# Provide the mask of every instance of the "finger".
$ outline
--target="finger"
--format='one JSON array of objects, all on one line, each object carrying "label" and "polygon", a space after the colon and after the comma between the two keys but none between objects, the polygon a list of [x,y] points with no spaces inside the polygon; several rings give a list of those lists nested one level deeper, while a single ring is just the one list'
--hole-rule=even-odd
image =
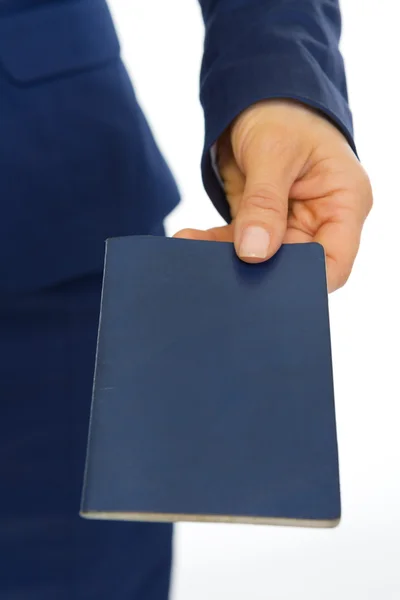
[{"label": "finger", "polygon": [[210,241],[229,242],[233,242],[233,225],[232,224],[224,226],[212,228],[206,231],[194,229],[184,229],[176,233],[173,237],[178,238],[182,238],[196,240]]},{"label": "finger", "polygon": [[288,228],[285,234],[283,241],[284,244],[307,243],[313,241],[313,236],[305,231],[288,226]]},{"label": "finger", "polygon": [[326,259],[328,287],[328,291],[332,292],[343,286],[346,282],[351,272],[359,247],[362,227],[359,220],[353,217],[342,221],[334,222],[328,222],[321,226],[313,240],[320,243],[324,247]]},{"label": "finger", "polygon": [[269,140],[253,143],[244,163],[244,170],[246,177],[246,183],[235,221],[234,241],[236,250],[239,257],[246,262],[261,262],[272,257],[282,244],[287,227],[288,207],[288,198],[290,189],[302,166],[299,162],[298,155],[290,144],[274,143]]}]

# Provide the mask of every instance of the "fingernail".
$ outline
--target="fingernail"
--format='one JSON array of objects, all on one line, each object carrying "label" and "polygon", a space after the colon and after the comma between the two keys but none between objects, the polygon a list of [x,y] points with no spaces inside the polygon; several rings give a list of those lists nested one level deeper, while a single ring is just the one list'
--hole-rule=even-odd
[{"label": "fingernail", "polygon": [[243,258],[256,258],[263,259],[267,258],[270,241],[270,235],[263,227],[257,226],[249,226],[244,230],[239,249],[239,256]]}]

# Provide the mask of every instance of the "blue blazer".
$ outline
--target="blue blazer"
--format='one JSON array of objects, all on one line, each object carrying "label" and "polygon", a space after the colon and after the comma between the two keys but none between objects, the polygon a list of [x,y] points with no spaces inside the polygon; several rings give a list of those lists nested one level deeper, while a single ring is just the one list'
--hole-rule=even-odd
[{"label": "blue blazer", "polygon": [[[1,0],[0,6],[0,290],[16,291],[41,287],[101,270],[106,237],[153,232],[179,201],[179,194],[172,175],[153,138],[121,59],[118,38],[105,0]],[[341,129],[352,145],[352,123],[348,105],[344,69],[338,46],[341,25],[338,0],[200,0],[206,31],[200,82],[200,95],[205,117],[205,141],[201,167],[205,189],[223,217],[229,221],[229,211],[224,194],[211,165],[210,148],[231,121],[244,109],[258,100],[269,98],[292,98],[319,109]]]}]

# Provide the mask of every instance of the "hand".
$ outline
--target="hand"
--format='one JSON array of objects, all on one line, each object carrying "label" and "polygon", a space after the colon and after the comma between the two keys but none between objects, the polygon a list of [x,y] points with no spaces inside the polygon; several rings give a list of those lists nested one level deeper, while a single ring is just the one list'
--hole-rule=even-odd
[{"label": "hand", "polygon": [[282,243],[319,242],[325,249],[329,292],[341,287],[348,279],[358,250],[363,224],[372,206],[372,190],[367,175],[341,132],[323,116],[299,103],[282,100],[267,100],[254,105],[242,113],[220,139],[218,145],[218,164],[233,219],[231,224],[206,231],[185,229],[177,233],[175,237],[234,242],[237,255],[246,262],[262,262],[276,253]]}]

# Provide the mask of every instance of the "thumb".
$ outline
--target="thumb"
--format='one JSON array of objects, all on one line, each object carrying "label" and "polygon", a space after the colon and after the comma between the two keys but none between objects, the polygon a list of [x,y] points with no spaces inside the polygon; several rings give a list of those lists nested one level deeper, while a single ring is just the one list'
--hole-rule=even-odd
[{"label": "thumb", "polygon": [[274,143],[266,136],[258,143],[252,143],[247,152],[242,158],[242,168],[246,178],[245,186],[235,219],[234,240],[236,252],[241,259],[247,262],[261,262],[273,256],[281,245],[287,228],[288,208],[288,199],[290,190],[299,173],[302,166],[293,146],[282,147],[282,142]]}]

